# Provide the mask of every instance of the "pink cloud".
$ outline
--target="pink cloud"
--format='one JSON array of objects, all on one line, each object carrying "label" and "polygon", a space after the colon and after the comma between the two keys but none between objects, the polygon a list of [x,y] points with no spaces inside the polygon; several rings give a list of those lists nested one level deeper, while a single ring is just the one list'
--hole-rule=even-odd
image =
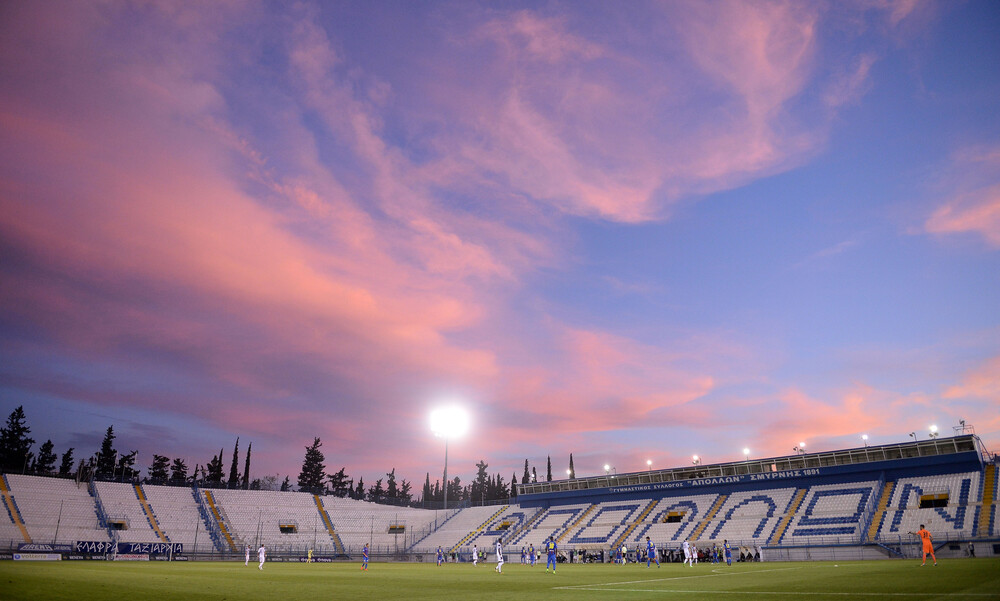
[{"label": "pink cloud", "polygon": [[980,399],[991,402],[995,405],[1000,405],[1000,356],[988,360],[966,374],[957,385],[947,388],[942,395],[945,399],[965,399],[969,398]]},{"label": "pink cloud", "polygon": [[1000,247],[1000,184],[997,180],[997,175],[1000,171],[1000,149],[993,147],[974,147],[957,152],[953,159],[951,185],[954,191],[932,214],[925,222],[924,227],[927,232],[937,234],[973,233],[980,235],[991,247]]}]

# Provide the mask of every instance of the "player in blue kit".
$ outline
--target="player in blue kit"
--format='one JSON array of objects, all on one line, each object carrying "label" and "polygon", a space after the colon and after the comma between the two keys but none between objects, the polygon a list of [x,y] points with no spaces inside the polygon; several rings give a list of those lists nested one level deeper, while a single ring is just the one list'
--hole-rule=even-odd
[{"label": "player in blue kit", "polygon": [[444,554],[443,550],[441,546],[440,545],[437,549],[437,566],[440,567],[444,561]]},{"label": "player in blue kit", "polygon": [[369,557],[369,548],[366,542],[363,549],[363,561],[362,570],[367,571],[368,567]]},{"label": "player in blue kit", "polygon": [[549,572],[549,567],[551,564],[551,570],[554,575],[556,568],[556,562],[557,544],[550,535],[545,547],[547,555],[546,572]]},{"label": "player in blue kit", "polygon": [[732,551],[730,546],[727,540],[724,540],[724,552],[725,558],[727,565],[731,566],[732,562]]},{"label": "player in blue kit", "polygon": [[536,560],[536,553],[533,544],[529,544],[529,554],[530,566],[535,566]]},{"label": "player in blue kit", "polygon": [[646,538],[647,547],[646,551],[647,555],[647,568],[649,568],[651,560],[655,561],[658,567],[661,567],[657,555],[655,547],[651,541],[649,535]]}]

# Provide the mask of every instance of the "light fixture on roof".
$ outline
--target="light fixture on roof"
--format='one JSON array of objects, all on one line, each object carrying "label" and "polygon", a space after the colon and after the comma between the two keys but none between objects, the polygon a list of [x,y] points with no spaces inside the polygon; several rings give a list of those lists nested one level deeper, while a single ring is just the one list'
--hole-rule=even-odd
[{"label": "light fixture on roof", "polygon": [[647,459],[646,463],[647,465],[647,470],[650,471],[651,469],[652,462],[651,459]]},{"label": "light fixture on roof", "polygon": [[932,439],[936,439],[937,438],[939,434],[938,428],[935,424],[931,424],[933,425],[929,426],[929,431],[930,431],[929,435]]},{"label": "light fixture on roof", "polygon": [[861,437],[863,441],[865,447],[869,446],[868,445],[868,440],[869,438],[867,434],[863,434]]},{"label": "light fixture on roof", "polygon": [[697,455],[693,455],[692,459],[692,463],[695,465],[700,465],[702,461],[700,457]]},{"label": "light fixture on roof", "polygon": [[744,454],[747,461],[749,460],[750,449],[748,448],[744,448],[743,450],[743,454]]}]

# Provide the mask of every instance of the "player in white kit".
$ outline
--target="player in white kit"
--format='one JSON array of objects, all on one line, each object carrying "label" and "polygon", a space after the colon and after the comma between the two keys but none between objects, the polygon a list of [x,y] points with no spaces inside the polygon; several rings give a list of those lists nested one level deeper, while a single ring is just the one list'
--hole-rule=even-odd
[{"label": "player in white kit", "polygon": [[502,567],[504,563],[501,541],[498,539],[496,543],[496,552],[497,564],[495,569],[498,573],[502,573]]},{"label": "player in white kit", "polygon": [[258,551],[259,565],[259,569],[262,571],[265,560],[266,550],[263,544],[259,547]]},{"label": "player in white kit", "polygon": [[691,567],[693,567],[692,551],[688,540],[684,540],[682,545],[684,556],[684,564],[687,564]]},{"label": "player in white kit", "polygon": [[477,547],[475,544],[472,551],[473,565],[477,567],[478,561],[478,552]]},{"label": "player in white kit", "polygon": [[245,547],[245,566],[248,566],[249,561],[250,557],[251,549],[250,545],[246,544]]}]

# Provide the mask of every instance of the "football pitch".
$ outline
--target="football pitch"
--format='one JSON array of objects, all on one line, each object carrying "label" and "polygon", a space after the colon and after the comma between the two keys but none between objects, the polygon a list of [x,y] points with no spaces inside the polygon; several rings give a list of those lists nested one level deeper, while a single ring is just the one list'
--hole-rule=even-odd
[{"label": "football pitch", "polygon": [[6,601],[91,600],[216,600],[239,601],[268,600],[314,601],[332,599],[386,601],[406,600],[467,601],[476,599],[530,601],[570,600],[633,601],[672,599],[796,600],[880,600],[907,599],[1000,600],[1000,558],[943,560],[935,567],[910,560],[734,564],[700,564],[692,568],[676,564],[646,569],[645,564],[623,566],[606,564],[560,565],[556,574],[546,573],[543,566],[532,567],[507,563],[502,574],[496,574],[492,564],[449,564],[442,566],[406,563],[373,563],[366,573],[356,563],[320,564],[270,563],[262,570],[236,562],[113,563],[80,561],[47,563],[7,561],[0,563],[0,598]]}]

